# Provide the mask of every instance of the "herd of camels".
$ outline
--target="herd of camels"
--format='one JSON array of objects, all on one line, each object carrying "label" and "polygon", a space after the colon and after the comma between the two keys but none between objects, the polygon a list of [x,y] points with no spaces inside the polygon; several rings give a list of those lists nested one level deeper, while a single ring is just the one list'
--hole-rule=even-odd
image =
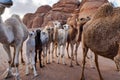
[{"label": "herd of camels", "polygon": [[[83,65],[82,69],[81,80],[85,80],[84,71],[85,67],[85,63],[86,57],[88,50],[89,49],[93,51],[95,56],[95,63],[99,74],[100,80],[103,80],[103,78],[100,72],[99,66],[98,63],[98,55],[100,55],[107,58],[114,60],[116,63],[118,70],[120,70],[120,53],[118,53],[119,48],[120,34],[120,8],[115,8],[109,3],[105,3],[107,4],[102,5],[97,11],[92,19],[87,22],[84,26],[82,36],[82,40],[83,58]],[[9,59],[8,60],[9,67],[6,72],[7,73],[10,75],[11,75],[11,66],[14,66],[16,70],[16,74],[15,76],[17,80],[21,79],[20,78],[18,66],[19,66],[19,51],[22,51],[23,42],[25,41],[28,35],[28,31],[24,24],[23,23],[17,15],[14,15],[12,16],[4,22],[3,23],[1,16],[0,19],[0,42],[2,43],[5,50],[8,55]],[[4,2],[0,2],[0,15],[2,15],[3,14],[6,7],[8,7],[12,6],[13,2],[10,0],[1,0]],[[10,47],[11,45],[14,49],[14,55],[12,60],[11,54]]]}]

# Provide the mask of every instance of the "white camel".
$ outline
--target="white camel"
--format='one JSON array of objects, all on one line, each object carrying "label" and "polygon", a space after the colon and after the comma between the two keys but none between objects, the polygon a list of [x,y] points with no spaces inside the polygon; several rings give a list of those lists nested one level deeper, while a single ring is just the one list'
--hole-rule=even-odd
[{"label": "white camel", "polygon": [[[12,15],[11,17],[4,22],[2,22],[1,16],[0,19],[0,43],[2,43],[4,48],[8,55],[8,59],[9,67],[5,73],[5,74],[7,73],[6,77],[8,77],[12,75],[12,72],[11,70],[12,62],[15,67],[16,71],[15,78],[18,80],[20,79],[19,70],[18,71],[19,61],[19,51],[21,50],[22,46],[22,45],[24,41],[27,37],[28,36],[28,32],[27,29],[23,23],[20,19],[18,15]],[[4,12],[5,8],[8,7],[12,6],[12,2],[13,1],[9,0],[9,2],[5,2],[7,1],[1,3],[0,1],[0,17]],[[11,45],[14,49],[14,52],[13,57],[12,59],[10,47]]]},{"label": "white camel", "polygon": [[29,73],[29,69],[30,65],[32,65],[34,76],[34,77],[38,75],[36,70],[35,63],[35,39],[36,33],[34,31],[30,31],[29,34],[28,41],[27,39],[26,46],[26,75],[30,74]]}]

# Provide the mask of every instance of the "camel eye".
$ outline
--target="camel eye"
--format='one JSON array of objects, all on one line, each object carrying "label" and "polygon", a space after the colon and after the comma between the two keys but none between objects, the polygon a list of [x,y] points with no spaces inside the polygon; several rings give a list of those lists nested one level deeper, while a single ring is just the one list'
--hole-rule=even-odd
[{"label": "camel eye", "polygon": [[84,18],[79,19],[82,20],[84,20]]}]

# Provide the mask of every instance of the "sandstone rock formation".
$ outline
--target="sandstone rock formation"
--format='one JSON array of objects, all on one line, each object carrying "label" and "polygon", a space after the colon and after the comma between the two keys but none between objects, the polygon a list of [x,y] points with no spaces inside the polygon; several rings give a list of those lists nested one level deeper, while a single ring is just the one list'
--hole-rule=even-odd
[{"label": "sandstone rock formation", "polygon": [[40,7],[35,11],[37,12],[33,13],[28,13],[25,15],[24,16],[23,21],[28,28],[34,28],[41,27],[41,26],[43,22],[44,17],[47,12],[52,9],[49,5],[45,5]]},{"label": "sandstone rock formation", "polygon": [[49,11],[45,16],[43,26],[45,26],[45,24],[49,21],[57,20],[63,23],[66,23],[68,17],[70,17],[71,13],[73,13],[75,9],[77,9],[78,8],[80,3],[79,0],[60,0],[58,3],[54,4],[52,10]]},{"label": "sandstone rock formation", "polygon": [[70,17],[71,13],[75,11],[74,10],[78,8],[80,3],[79,0],[61,0],[59,1],[55,4],[52,6],[52,10],[50,6],[47,6],[49,5],[39,7],[35,13],[29,13],[24,16],[23,21],[27,26],[29,28],[34,28],[39,27],[43,26],[42,27],[46,25],[49,21],[55,20],[59,20],[60,22],[65,23],[68,17]]}]

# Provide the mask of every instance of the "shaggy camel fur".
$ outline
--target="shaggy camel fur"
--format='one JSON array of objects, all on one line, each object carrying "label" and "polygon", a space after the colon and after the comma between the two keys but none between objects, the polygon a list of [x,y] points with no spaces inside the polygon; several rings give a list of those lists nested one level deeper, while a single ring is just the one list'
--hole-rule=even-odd
[{"label": "shaggy camel fur", "polygon": [[[4,48],[8,55],[8,59],[9,67],[5,73],[5,74],[7,73],[6,77],[8,77],[12,75],[11,67],[12,65],[10,64],[14,63],[12,64],[14,65],[16,70],[16,74],[14,75],[16,75],[16,79],[18,80],[20,79],[18,67],[19,65],[19,51],[21,50],[23,42],[28,35],[28,33],[27,29],[20,19],[18,15],[13,15],[13,16],[6,20],[4,24],[1,20],[0,23],[0,41],[3,45]],[[3,13],[6,6],[6,4],[4,4],[0,3],[0,13]],[[12,55],[14,55],[12,59],[10,48],[11,45],[14,49],[14,54]],[[8,7],[8,4],[7,5]]]},{"label": "shaggy camel fur", "polygon": [[[87,53],[89,48],[94,52],[95,56],[95,63],[99,74],[100,80],[103,80],[103,78],[100,72],[98,62],[98,55],[100,55],[107,58],[114,60],[114,58],[117,54],[119,55],[118,53],[120,37],[120,13],[119,15],[120,11],[120,8],[113,8],[113,6],[111,4],[107,3],[105,4],[99,8],[97,12],[95,14],[93,18],[89,22],[84,25],[83,36],[82,34],[83,52],[83,65],[81,77],[81,80],[85,80],[84,75],[85,61]],[[118,58],[115,60],[120,59],[120,56],[119,57],[115,57]]]},{"label": "shaggy camel fur", "polygon": [[71,61],[70,66],[73,67],[72,63],[73,57],[74,59],[73,52],[75,43],[76,45],[75,50],[75,54],[76,64],[79,65],[78,61],[77,60],[77,51],[81,40],[81,36],[83,29],[83,25],[90,19],[88,18],[84,18],[78,19],[77,15],[74,15],[72,18],[67,21],[67,24],[70,25],[70,29],[68,31],[68,38],[67,43],[68,41],[67,49],[68,57],[70,57],[68,51],[68,47],[70,43],[71,49]]}]

